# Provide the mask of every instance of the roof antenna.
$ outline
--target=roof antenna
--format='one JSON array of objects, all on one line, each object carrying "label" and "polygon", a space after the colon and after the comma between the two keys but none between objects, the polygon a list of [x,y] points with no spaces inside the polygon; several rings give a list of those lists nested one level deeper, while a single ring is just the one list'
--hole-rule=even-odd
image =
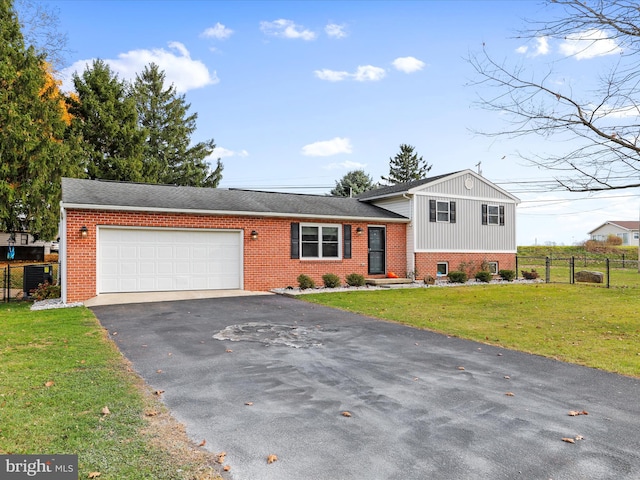
[{"label": "roof antenna", "polygon": [[475,166],[477,167],[477,171],[478,175],[482,176],[481,161],[479,161]]}]

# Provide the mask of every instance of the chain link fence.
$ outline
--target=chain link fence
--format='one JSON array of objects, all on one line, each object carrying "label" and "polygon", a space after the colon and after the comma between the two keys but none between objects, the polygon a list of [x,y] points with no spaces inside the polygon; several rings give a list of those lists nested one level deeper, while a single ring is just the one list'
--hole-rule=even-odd
[{"label": "chain link fence", "polygon": [[33,299],[33,295],[40,285],[47,283],[52,285],[58,283],[59,264],[55,263],[43,263],[21,264],[6,264],[0,268],[2,292],[2,301],[7,302],[19,300],[26,300]]},{"label": "chain link fence", "polygon": [[637,258],[632,259],[624,256],[624,255],[612,258],[599,256],[595,257],[583,256],[558,257],[546,256],[525,256],[517,255],[516,260],[516,273],[519,278],[534,270],[546,283],[591,283],[608,288],[612,286],[623,287],[640,287],[639,262]]}]

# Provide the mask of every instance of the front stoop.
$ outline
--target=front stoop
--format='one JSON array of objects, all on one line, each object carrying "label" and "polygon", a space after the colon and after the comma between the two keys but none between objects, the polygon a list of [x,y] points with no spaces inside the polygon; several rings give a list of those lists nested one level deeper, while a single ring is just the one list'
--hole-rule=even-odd
[{"label": "front stoop", "polygon": [[369,278],[364,280],[367,285],[381,286],[392,285],[405,284],[409,284],[414,282],[408,278]]}]

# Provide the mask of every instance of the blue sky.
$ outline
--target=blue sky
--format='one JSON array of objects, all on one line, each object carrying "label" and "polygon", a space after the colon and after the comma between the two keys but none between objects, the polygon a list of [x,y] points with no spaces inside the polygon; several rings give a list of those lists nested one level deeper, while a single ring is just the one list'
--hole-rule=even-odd
[{"label": "blue sky", "polygon": [[221,186],[325,194],[350,170],[363,169],[377,181],[389,171],[389,159],[397,154],[401,143],[411,144],[432,166],[431,175],[481,167],[483,175],[523,200],[518,209],[518,245],[552,242],[568,244],[589,238],[587,233],[607,220],[637,220],[638,194],[631,190],[591,195],[550,191],[541,182],[552,179],[553,173],[524,164],[517,153],[557,153],[566,148],[565,142],[530,138],[508,139],[483,137],[472,132],[480,129],[498,130],[507,126],[500,114],[475,107],[481,87],[468,85],[477,78],[466,58],[484,45],[495,58],[541,72],[555,61],[554,76],[576,89],[587,88],[597,70],[609,64],[614,56],[596,52],[567,58],[576,44],[541,39],[528,41],[514,38],[527,19],[545,20],[560,13],[535,1],[284,1],[107,1],[59,0],[46,2],[59,10],[60,29],[68,34],[67,66],[59,73],[66,89],[71,88],[70,75],[98,57],[106,61],[120,78],[132,79],[150,62],[158,63],[198,115],[198,130],[192,140],[214,139],[217,146],[211,162],[220,157],[225,165]]}]

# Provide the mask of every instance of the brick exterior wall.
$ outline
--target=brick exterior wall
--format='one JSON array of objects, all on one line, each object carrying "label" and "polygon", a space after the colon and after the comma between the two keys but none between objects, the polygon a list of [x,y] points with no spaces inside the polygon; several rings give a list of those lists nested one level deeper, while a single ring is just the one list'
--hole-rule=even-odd
[{"label": "brick exterior wall", "polygon": [[[340,222],[322,221],[315,219],[244,217],[159,213],[114,211],[66,210],[66,274],[67,302],[83,301],[95,296],[97,289],[97,254],[96,232],[98,226],[112,226],[223,229],[240,229],[244,231],[244,290],[262,291],[289,286],[297,286],[297,276],[302,273],[309,275],[318,285],[322,285],[322,275],[329,273],[337,274],[342,278],[351,273],[358,273],[367,276],[368,263],[367,222],[341,222],[352,225],[352,258],[339,260],[307,260],[290,258],[290,222],[335,224]],[[387,269],[401,276],[406,275],[406,224],[391,223],[386,225]],[[88,237],[82,237],[79,230],[83,225],[88,228]],[[252,240],[250,234],[253,229],[259,233],[258,239]],[[355,232],[359,226],[363,229],[362,235]]]},{"label": "brick exterior wall", "polygon": [[516,253],[475,253],[453,252],[422,252],[415,254],[415,263],[417,274],[417,279],[424,279],[428,274],[436,278],[437,268],[437,263],[448,262],[449,271],[459,270],[463,266],[471,278],[477,272],[484,261],[489,262],[498,262],[498,270],[504,269],[511,270],[515,270]]}]

